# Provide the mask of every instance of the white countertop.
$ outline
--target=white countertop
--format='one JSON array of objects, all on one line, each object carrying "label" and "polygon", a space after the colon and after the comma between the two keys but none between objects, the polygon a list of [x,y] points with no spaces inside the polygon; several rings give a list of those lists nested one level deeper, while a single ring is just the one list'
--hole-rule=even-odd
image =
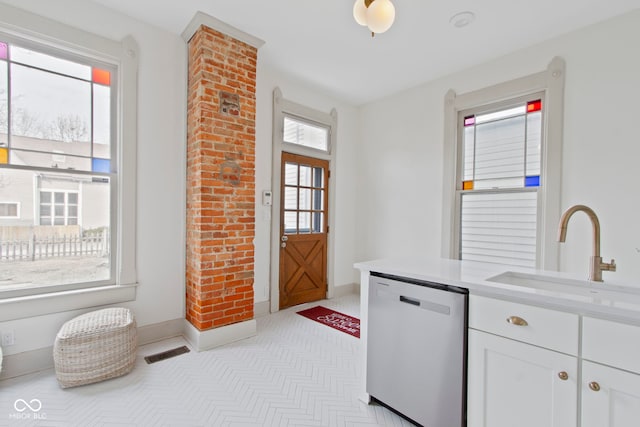
[{"label": "white countertop", "polygon": [[[384,259],[356,263],[355,267],[364,272],[377,272],[396,276],[428,281],[467,288],[472,295],[480,295],[551,308],[612,320],[636,324],[640,325],[640,283],[636,286],[614,282],[615,273],[605,272],[605,281],[600,283],[586,281],[584,277],[562,273],[529,269],[495,264],[437,258],[418,257],[406,258]],[[545,280],[531,283],[519,279],[520,274],[546,276]],[[504,275],[498,281],[488,280],[500,275]],[[503,283],[512,281],[514,284]]]}]

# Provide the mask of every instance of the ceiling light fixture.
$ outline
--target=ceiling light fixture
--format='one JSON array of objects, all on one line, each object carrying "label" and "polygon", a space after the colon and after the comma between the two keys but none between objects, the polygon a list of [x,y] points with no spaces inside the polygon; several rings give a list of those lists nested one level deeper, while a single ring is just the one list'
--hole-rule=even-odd
[{"label": "ceiling light fixture", "polygon": [[353,14],[357,23],[363,26],[367,26],[372,33],[372,37],[377,33],[382,33],[388,30],[393,24],[395,17],[395,8],[390,0],[356,0],[353,9]]}]

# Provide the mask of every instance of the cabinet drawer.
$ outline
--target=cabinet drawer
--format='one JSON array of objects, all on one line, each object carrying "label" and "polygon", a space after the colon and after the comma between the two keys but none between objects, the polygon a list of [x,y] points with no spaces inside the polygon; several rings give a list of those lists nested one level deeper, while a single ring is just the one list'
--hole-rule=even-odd
[{"label": "cabinet drawer", "polygon": [[[578,355],[579,315],[522,304],[473,295],[471,295],[469,301],[469,327],[475,329],[506,337],[572,355]],[[527,325],[519,325],[517,318],[524,320]],[[512,319],[513,324],[508,319]]]},{"label": "cabinet drawer", "polygon": [[583,331],[582,354],[585,359],[623,369],[637,373],[640,373],[640,327],[606,320],[584,317],[583,320]]}]

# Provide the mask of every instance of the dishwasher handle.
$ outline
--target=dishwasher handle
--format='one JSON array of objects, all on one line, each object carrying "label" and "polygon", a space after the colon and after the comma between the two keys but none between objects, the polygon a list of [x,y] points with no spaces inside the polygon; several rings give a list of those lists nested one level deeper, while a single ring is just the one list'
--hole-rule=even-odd
[{"label": "dishwasher handle", "polygon": [[421,304],[422,303],[418,300],[412,299],[404,296],[400,296],[399,299],[402,302],[410,304],[416,306],[420,306]]}]

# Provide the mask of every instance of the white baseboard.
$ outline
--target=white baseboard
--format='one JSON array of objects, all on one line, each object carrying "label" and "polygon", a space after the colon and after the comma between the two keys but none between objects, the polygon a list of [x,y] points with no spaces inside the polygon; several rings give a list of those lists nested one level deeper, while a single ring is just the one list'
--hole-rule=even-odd
[{"label": "white baseboard", "polygon": [[203,351],[207,350],[240,340],[257,335],[257,324],[255,319],[245,321],[217,328],[204,331],[200,331],[185,319],[184,321],[184,336],[196,351]]},{"label": "white baseboard", "polygon": [[0,380],[16,377],[52,368],[54,366],[53,355],[53,346],[43,348],[11,355],[4,355],[2,362],[2,371],[0,375]]},{"label": "white baseboard", "polygon": [[138,341],[138,345],[145,345],[151,343],[178,336],[182,336],[184,332],[184,318],[179,318],[163,322],[142,326],[137,328]]},{"label": "white baseboard", "polygon": [[270,303],[269,301],[265,301],[263,302],[259,302],[254,304],[254,318],[257,318],[265,316],[269,314],[270,314]]},{"label": "white baseboard", "polygon": [[334,287],[333,296],[332,298],[336,298],[348,295],[354,294],[359,295],[360,288],[359,284],[355,283],[339,286]]}]

